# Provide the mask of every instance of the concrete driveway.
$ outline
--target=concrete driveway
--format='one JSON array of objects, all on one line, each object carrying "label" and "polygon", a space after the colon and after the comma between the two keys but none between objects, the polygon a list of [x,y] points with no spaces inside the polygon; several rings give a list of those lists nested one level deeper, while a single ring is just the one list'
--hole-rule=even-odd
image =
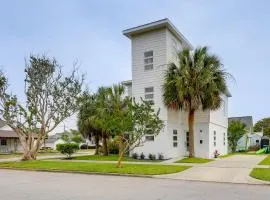
[{"label": "concrete driveway", "polygon": [[184,171],[180,173],[171,174],[167,175],[160,175],[156,177],[162,178],[166,178],[186,180],[210,181],[218,182],[239,183],[260,184],[264,182],[251,178],[249,175],[252,169],[262,160],[267,156],[249,155],[236,155],[221,159],[208,163],[194,166],[190,169]]}]

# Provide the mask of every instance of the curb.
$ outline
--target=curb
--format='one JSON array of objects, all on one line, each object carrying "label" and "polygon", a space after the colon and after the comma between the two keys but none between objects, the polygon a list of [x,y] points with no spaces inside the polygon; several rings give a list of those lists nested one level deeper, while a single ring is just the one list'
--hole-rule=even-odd
[{"label": "curb", "polygon": [[94,175],[114,176],[134,177],[147,178],[155,178],[154,175],[143,175],[129,174],[111,173],[93,172],[75,171],[62,170],[52,169],[49,170],[45,169],[32,169],[14,168],[4,167],[0,167],[0,169],[10,170],[19,171],[25,171],[40,172],[44,172],[59,173],[76,174]]}]

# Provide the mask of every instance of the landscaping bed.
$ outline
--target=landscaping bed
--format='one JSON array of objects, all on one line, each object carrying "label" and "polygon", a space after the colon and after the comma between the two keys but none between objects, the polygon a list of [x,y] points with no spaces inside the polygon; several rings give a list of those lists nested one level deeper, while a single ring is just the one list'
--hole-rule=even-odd
[{"label": "landscaping bed", "polygon": [[[72,158],[72,160],[85,160],[102,161],[117,161],[119,157],[118,155],[113,154],[108,156],[98,155],[91,155],[77,156]],[[163,160],[157,160],[141,159],[135,159],[131,157],[125,156],[123,157],[123,161],[140,162],[160,162]]]},{"label": "landscaping bed", "polygon": [[255,168],[255,170],[254,168],[250,174],[251,177],[262,180],[266,181],[270,181],[270,168]]},{"label": "landscaping bed", "polygon": [[175,163],[207,163],[213,161],[213,159],[199,158],[184,158],[184,159],[176,161]]},{"label": "landscaping bed", "polygon": [[180,172],[191,167],[187,166],[166,165],[136,164],[124,164],[123,168],[116,168],[116,164],[106,163],[96,163],[74,162],[70,161],[65,163],[57,161],[26,161],[22,162],[6,162],[0,163],[0,168],[20,169],[29,170],[37,170],[56,171],[79,172],[89,173],[120,174],[143,175],[153,175],[168,174]]}]

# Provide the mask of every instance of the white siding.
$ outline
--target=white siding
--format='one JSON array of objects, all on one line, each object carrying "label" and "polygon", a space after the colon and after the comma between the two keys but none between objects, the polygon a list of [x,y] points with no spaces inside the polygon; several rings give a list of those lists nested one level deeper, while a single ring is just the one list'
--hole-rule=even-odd
[{"label": "white siding", "polygon": [[[188,131],[188,113],[183,111],[177,111],[167,110],[163,103],[162,91],[162,87],[164,80],[164,73],[168,67],[169,63],[173,62],[178,65],[178,59],[177,54],[179,50],[182,50],[182,44],[168,29],[161,29],[154,31],[145,33],[138,35],[132,37],[132,96],[138,101],[141,97],[144,98],[144,88],[149,87],[154,87],[154,106],[156,110],[160,109],[160,116],[163,121],[164,119],[165,126],[159,135],[155,137],[154,141],[145,142],[142,146],[135,148],[133,152],[142,153],[147,157],[149,153],[155,154],[162,153],[167,158],[182,156],[188,155],[186,144],[186,131]],[[218,149],[219,153],[226,154],[227,152],[227,144],[223,145],[223,133],[225,132],[227,139],[227,117],[228,99],[224,94],[222,97],[225,104],[225,116],[222,108],[215,111],[204,111],[200,110],[195,112],[194,140],[195,150],[195,156],[208,158],[213,156],[214,149]],[[153,70],[144,70],[144,52],[153,50]],[[173,130],[177,130],[177,137],[178,147],[173,147]],[[213,145],[213,130],[216,130],[217,134],[217,144],[215,148]]]}]

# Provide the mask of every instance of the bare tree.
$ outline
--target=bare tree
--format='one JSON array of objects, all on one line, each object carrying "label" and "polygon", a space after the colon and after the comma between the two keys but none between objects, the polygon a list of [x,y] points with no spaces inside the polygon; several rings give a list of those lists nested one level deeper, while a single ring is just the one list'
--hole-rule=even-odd
[{"label": "bare tree", "polygon": [[25,87],[26,103],[23,104],[18,101],[17,97],[7,92],[7,79],[1,72],[0,79],[0,111],[3,118],[7,124],[9,126],[16,132],[23,147],[24,152],[22,160],[31,160],[36,159],[37,154],[47,135],[55,129],[63,120],[72,115],[78,110],[77,100],[81,93],[82,87],[83,77],[78,76],[75,68],[69,76],[64,76],[61,70],[61,67],[54,58],[49,58],[45,56],[30,56],[29,62],[26,62],[25,73]]}]

